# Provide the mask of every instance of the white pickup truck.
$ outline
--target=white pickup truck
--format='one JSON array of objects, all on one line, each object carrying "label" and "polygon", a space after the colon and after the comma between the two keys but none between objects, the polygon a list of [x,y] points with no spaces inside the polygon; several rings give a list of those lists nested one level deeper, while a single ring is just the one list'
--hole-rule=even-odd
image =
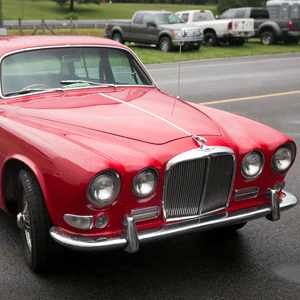
[{"label": "white pickup truck", "polygon": [[246,40],[251,37],[255,35],[254,28],[254,19],[250,18],[233,19],[219,20],[214,18],[213,13],[209,10],[190,10],[186,11],[180,11],[176,13],[183,21],[187,23],[199,25],[202,29],[204,34],[204,40],[203,42],[205,46],[218,46],[220,42],[227,43],[227,42],[231,45],[243,45]]}]

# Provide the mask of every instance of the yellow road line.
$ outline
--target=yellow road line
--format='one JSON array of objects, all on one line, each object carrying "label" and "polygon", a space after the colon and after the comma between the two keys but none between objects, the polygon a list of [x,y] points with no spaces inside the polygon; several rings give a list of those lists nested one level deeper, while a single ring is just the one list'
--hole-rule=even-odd
[{"label": "yellow road line", "polygon": [[287,92],[274,94],[270,94],[257,96],[249,97],[240,98],[230,99],[216,101],[208,102],[199,103],[199,104],[204,105],[214,104],[221,103],[232,102],[248,100],[252,99],[256,99],[269,97],[273,97],[287,95],[300,93],[300,91],[290,91],[292,92]]}]

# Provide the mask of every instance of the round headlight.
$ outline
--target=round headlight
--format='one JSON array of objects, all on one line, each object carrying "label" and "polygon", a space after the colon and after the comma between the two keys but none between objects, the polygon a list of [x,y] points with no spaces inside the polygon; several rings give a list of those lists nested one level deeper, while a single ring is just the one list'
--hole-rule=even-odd
[{"label": "round headlight", "polygon": [[108,170],[101,173],[94,177],[89,185],[87,193],[88,198],[91,203],[99,207],[103,207],[108,205],[112,203],[115,199],[120,191],[121,183],[120,177],[118,173],[112,170]]},{"label": "round headlight", "polygon": [[282,173],[288,170],[292,163],[293,163],[295,156],[295,148],[294,144],[290,143],[287,143],[279,148],[274,154],[272,160],[272,166],[273,170],[277,173]]},{"label": "round headlight", "polygon": [[262,172],[264,161],[263,155],[261,152],[257,151],[253,151],[245,156],[242,162],[241,169],[243,176],[248,179],[252,179],[257,177]]},{"label": "round headlight", "polygon": [[148,196],[151,195],[156,188],[158,183],[158,175],[156,170],[151,168],[149,168],[139,172],[133,179],[132,188],[135,195],[140,198],[143,198]]}]

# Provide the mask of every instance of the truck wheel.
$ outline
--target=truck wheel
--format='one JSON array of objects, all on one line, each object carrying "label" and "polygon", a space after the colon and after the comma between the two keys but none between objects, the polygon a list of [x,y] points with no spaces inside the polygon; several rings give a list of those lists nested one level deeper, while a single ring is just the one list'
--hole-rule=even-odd
[{"label": "truck wheel", "polygon": [[19,174],[16,195],[18,201],[19,213],[17,216],[17,222],[21,232],[21,236],[24,248],[26,261],[31,270],[35,272],[45,271],[49,267],[51,263],[54,263],[54,257],[58,256],[57,250],[54,256],[54,251],[59,245],[55,243],[50,236],[49,231],[51,226],[51,222],[39,185],[32,172],[26,169],[22,169]]},{"label": "truck wheel", "polygon": [[112,39],[115,41],[123,44],[124,42],[121,34],[119,33],[115,33],[114,35],[113,33]]},{"label": "truck wheel", "polygon": [[214,33],[212,32],[208,32],[204,34],[204,45],[208,47],[213,46],[218,46],[219,44],[218,39]]},{"label": "truck wheel", "polygon": [[261,43],[265,45],[270,45],[275,44],[275,38],[273,32],[270,31],[266,31],[262,33],[260,37],[261,39]]},{"label": "truck wheel", "polygon": [[164,52],[169,52],[173,50],[173,46],[171,41],[169,37],[162,37],[159,42],[159,49]]}]

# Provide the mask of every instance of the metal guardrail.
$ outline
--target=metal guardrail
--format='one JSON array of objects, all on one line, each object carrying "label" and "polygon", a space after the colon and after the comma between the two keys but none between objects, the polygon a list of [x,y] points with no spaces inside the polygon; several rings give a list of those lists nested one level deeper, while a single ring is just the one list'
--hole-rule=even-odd
[{"label": "metal guardrail", "polygon": [[[105,24],[106,20],[72,20],[73,27],[74,29],[79,28],[92,28],[96,29],[101,28],[105,28]],[[71,21],[69,20],[45,20],[45,24],[52,29],[61,28],[70,28],[70,25]],[[40,20],[22,20],[22,29],[36,29],[39,25],[40,27],[41,22]],[[20,29],[18,20],[11,20],[7,21],[3,21],[3,27],[7,29]]]}]

